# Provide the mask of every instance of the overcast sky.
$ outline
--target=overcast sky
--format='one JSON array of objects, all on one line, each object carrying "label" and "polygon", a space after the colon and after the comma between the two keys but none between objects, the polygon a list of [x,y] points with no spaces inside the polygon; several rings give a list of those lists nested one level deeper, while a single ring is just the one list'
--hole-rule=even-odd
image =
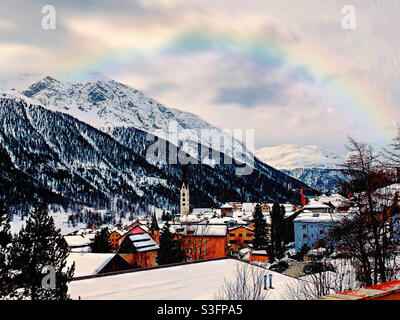
[{"label": "overcast sky", "polygon": [[[343,1],[291,0],[226,0],[185,0],[87,1],[15,0],[0,4],[0,71],[4,77],[23,72],[47,74],[64,79],[69,72],[75,73],[87,70],[96,70],[140,90],[168,106],[191,112],[220,128],[255,128],[256,149],[285,143],[308,144],[338,148],[344,144],[347,135],[382,146],[390,142],[400,116],[399,60],[400,38],[400,1],[354,0]],[[56,10],[56,30],[42,29],[42,6],[52,4]],[[352,5],[355,9],[356,29],[347,30],[342,27],[343,5]]]}]

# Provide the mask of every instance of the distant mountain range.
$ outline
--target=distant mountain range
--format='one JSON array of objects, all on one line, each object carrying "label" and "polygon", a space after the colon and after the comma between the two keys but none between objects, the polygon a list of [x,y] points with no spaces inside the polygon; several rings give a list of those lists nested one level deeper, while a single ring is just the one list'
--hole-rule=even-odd
[{"label": "distant mountain range", "polygon": [[[192,114],[168,108],[145,96],[139,91],[110,79],[99,77],[79,82],[63,82],[48,76],[26,86],[28,76],[19,79],[18,86],[3,82],[0,104],[0,164],[2,168],[0,181],[13,207],[20,207],[22,212],[31,202],[40,200],[67,205],[80,203],[102,209],[113,201],[119,209],[146,211],[150,205],[168,209],[178,209],[178,191],[183,180],[187,180],[191,188],[191,202],[193,206],[217,206],[226,201],[294,201],[291,188],[307,187],[303,183],[267,165],[255,158],[252,164],[254,169],[250,175],[236,175],[237,163],[228,164],[224,163],[194,164],[187,165],[163,163],[146,157],[146,151],[153,141],[146,140],[149,132],[161,141],[167,140],[167,153],[173,146],[200,160],[201,155],[195,152],[211,145],[199,136],[199,129],[220,130]],[[192,142],[188,145],[180,145],[178,141],[167,134],[171,121],[176,121],[179,132],[186,128],[185,135]],[[227,154],[221,153],[221,159],[230,159],[229,149]],[[232,148],[243,147],[237,140]],[[251,153],[244,149],[247,157],[252,157]],[[219,151],[228,151],[224,146]]]},{"label": "distant mountain range", "polygon": [[289,175],[324,193],[334,192],[339,190],[339,186],[337,182],[345,178],[339,166],[345,159],[345,155],[333,151],[310,145],[302,146],[291,144],[285,144],[272,147],[265,147],[256,151],[255,154],[260,160]]}]

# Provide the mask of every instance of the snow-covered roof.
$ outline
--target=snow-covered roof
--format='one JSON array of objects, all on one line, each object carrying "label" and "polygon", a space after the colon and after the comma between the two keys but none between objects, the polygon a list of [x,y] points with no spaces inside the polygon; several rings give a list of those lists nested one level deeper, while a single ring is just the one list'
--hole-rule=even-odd
[{"label": "snow-covered roof", "polygon": [[144,252],[151,251],[159,249],[159,245],[154,241],[148,233],[141,233],[137,234],[129,235],[129,239],[131,240],[133,245],[138,252]]},{"label": "snow-covered roof", "polygon": [[258,204],[256,203],[243,203],[242,207],[242,211],[244,211],[253,212],[255,207]]},{"label": "snow-covered roof", "polygon": [[318,201],[313,201],[303,207],[306,209],[311,209],[322,208],[326,209],[324,208],[329,208],[329,206],[325,204]]},{"label": "snow-covered roof", "polygon": [[221,218],[214,218],[209,220],[209,224],[226,224],[231,222],[234,223],[241,225],[246,225],[247,223],[243,220],[239,218],[235,217],[223,217]]},{"label": "snow-covered roof", "polygon": [[70,249],[70,252],[79,253],[87,253],[91,252],[91,247],[89,246],[85,246],[83,247],[74,247]]},{"label": "snow-covered roof", "polygon": [[91,241],[95,236],[94,232],[89,234],[75,235],[64,236],[64,239],[70,248],[78,247],[82,247],[87,246],[91,243]]},{"label": "snow-covered roof", "polygon": [[233,206],[227,203],[223,205],[222,204],[221,209],[233,209]]},{"label": "snow-covered roof", "polygon": [[125,234],[125,231],[118,229],[120,228],[115,227],[110,231],[111,233],[115,232],[122,236]]},{"label": "snow-covered roof", "polygon": [[375,193],[380,194],[389,195],[394,196],[396,192],[400,193],[400,183],[395,183],[379,189],[375,191]]},{"label": "snow-covered roof", "polygon": [[189,235],[200,236],[226,236],[227,228],[225,225],[221,225],[203,224],[200,224],[196,225],[191,225],[187,226],[186,233],[187,235],[190,231],[194,232]]},{"label": "snow-covered roof", "polygon": [[266,251],[267,250],[252,250],[251,253],[253,255],[259,255],[266,256],[268,255]]},{"label": "snow-covered roof", "polygon": [[184,215],[179,218],[180,221],[185,222],[199,222],[201,220],[197,215],[193,214],[187,214],[189,215]]},{"label": "snow-covered roof", "polygon": [[247,226],[239,225],[237,226],[235,226],[228,229],[228,231],[234,230],[238,228],[245,228],[245,229],[253,232],[255,231],[251,228]]},{"label": "snow-covered roof", "polygon": [[267,299],[285,299],[288,288],[299,281],[290,277],[239,261],[232,259],[221,259],[223,260],[208,261],[171,267],[157,268],[155,269],[89,279],[72,281],[69,285],[69,293],[72,299],[109,300],[136,300],[140,299],[145,300],[186,300],[213,299],[218,292],[224,285],[225,281],[234,281],[236,276],[235,273],[237,266],[242,266],[246,264],[250,269],[257,268],[257,270],[266,274],[272,274],[273,288],[269,292]]},{"label": "snow-covered roof", "polygon": [[110,253],[75,253],[71,252],[67,258],[67,267],[71,266],[74,261],[75,263],[75,268],[74,277],[93,275],[97,274],[116,254]]},{"label": "snow-covered roof", "polygon": [[343,215],[339,213],[315,213],[308,211],[304,211],[304,212],[294,219],[294,223],[302,222],[323,223],[334,223],[342,221]]},{"label": "snow-covered roof", "polygon": [[79,235],[86,234],[90,233],[89,234],[94,232],[94,230],[90,228],[81,228],[74,234]]},{"label": "snow-covered roof", "polygon": [[215,209],[211,208],[194,208],[192,211],[192,213],[196,214],[199,213],[213,213]]}]

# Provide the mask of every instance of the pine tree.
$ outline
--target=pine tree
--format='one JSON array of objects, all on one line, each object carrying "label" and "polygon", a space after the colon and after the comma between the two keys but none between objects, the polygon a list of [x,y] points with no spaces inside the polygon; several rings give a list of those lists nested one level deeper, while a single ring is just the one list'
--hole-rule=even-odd
[{"label": "pine tree", "polygon": [[156,214],[154,212],[152,219],[151,225],[149,231],[153,231],[153,232],[157,231],[161,230],[160,229],[157,222]]},{"label": "pine tree", "polygon": [[90,244],[92,254],[93,253],[111,253],[112,249],[111,244],[109,238],[110,232],[109,234],[108,228],[102,228],[100,232],[96,233],[95,237],[94,238]]},{"label": "pine tree", "polygon": [[253,215],[254,229],[254,236],[253,245],[255,249],[262,249],[266,248],[267,244],[267,227],[266,222],[262,213],[261,206],[257,204],[254,211]]},{"label": "pine tree", "polygon": [[282,245],[284,240],[284,231],[285,225],[284,221],[285,213],[285,208],[282,204],[280,207],[279,203],[274,203],[271,213],[271,238],[272,254],[280,259],[283,255],[283,249]]},{"label": "pine tree", "polygon": [[9,273],[10,266],[9,265],[10,250],[10,246],[12,239],[10,231],[10,222],[4,200],[0,198],[0,298],[7,296],[11,293]]},{"label": "pine tree", "polygon": [[[11,251],[11,265],[13,272],[16,276],[13,280],[17,283],[22,290],[18,292],[17,298],[23,299],[40,300],[64,300],[69,299],[67,283],[71,281],[73,276],[75,265],[66,268],[66,260],[69,253],[60,231],[55,228],[53,218],[49,216],[45,205],[40,204],[32,210],[25,226],[21,230],[13,243]],[[46,274],[42,273],[45,266],[49,266],[54,270],[55,287],[48,287],[42,285]]]},{"label": "pine tree", "polygon": [[161,230],[160,239],[160,245],[159,243],[160,248],[157,255],[157,263],[160,265],[175,263],[184,261],[186,257],[182,248],[180,240],[175,240],[173,235],[170,231],[170,227],[168,221]]}]

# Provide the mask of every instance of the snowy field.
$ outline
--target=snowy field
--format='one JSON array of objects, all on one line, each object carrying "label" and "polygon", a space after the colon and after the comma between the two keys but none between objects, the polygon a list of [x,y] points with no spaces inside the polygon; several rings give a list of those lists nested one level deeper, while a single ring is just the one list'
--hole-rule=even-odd
[{"label": "snowy field", "polygon": [[[59,211],[55,212],[49,210],[49,216],[53,217],[56,228],[60,228],[62,235],[66,235],[81,228],[86,228],[87,224],[85,223],[77,223],[75,227],[68,223],[68,216],[73,212],[69,211],[64,211],[60,206]],[[26,216],[23,221],[18,215],[14,215],[13,219],[11,222],[11,230],[12,234],[18,233],[20,229],[24,226],[27,219]],[[127,214],[125,217],[121,219],[124,225],[128,225],[135,221],[129,221]],[[158,208],[155,209],[157,218],[160,220],[162,215],[163,210]],[[111,228],[114,226],[111,224],[107,225],[105,223],[102,227],[107,227]],[[141,216],[137,218],[140,220],[145,220],[147,217]],[[118,223],[120,216],[116,213],[116,220]],[[104,213],[107,211],[98,209],[97,212]],[[92,209],[91,208],[92,212],[97,210]]]}]

